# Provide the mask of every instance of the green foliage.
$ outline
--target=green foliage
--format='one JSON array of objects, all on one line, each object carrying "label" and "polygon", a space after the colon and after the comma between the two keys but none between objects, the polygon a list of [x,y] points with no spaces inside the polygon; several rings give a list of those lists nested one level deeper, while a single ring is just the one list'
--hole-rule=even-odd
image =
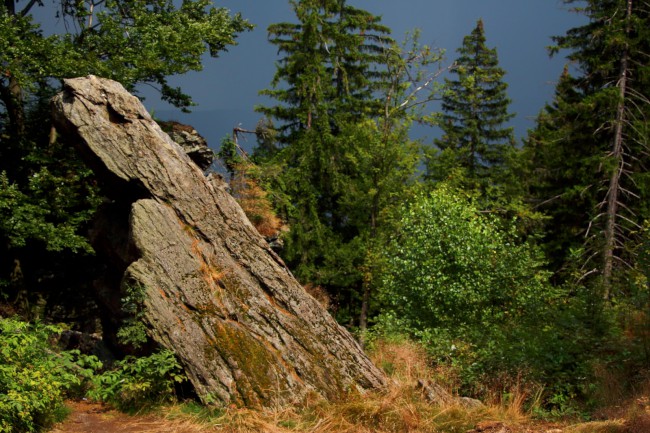
[{"label": "green foliage", "polygon": [[[371,212],[350,201],[355,193],[360,198],[364,191],[352,192],[354,188],[366,187],[358,182],[364,175],[360,166],[369,167],[369,161],[360,161],[361,149],[353,138],[362,127],[372,124],[382,112],[384,102],[381,95],[388,83],[388,74],[385,67],[386,51],[393,43],[388,35],[390,30],[381,24],[379,17],[341,1],[291,1],[298,23],[278,23],[269,27],[269,38],[282,54],[271,89],[261,92],[273,98],[275,105],[257,108],[275,123],[277,146],[269,146],[268,140],[262,142],[256,158],[267,155],[264,165],[276,168],[277,177],[271,181],[274,197],[283,199],[275,202],[279,216],[288,223],[290,230],[286,236],[283,257],[302,282],[324,287],[337,300],[333,303],[341,306],[340,311],[348,320],[354,317],[360,296],[364,245],[362,234],[370,226]],[[372,125],[373,145],[380,134],[376,125]],[[370,145],[362,152],[371,152]]]},{"label": "green foliage", "polygon": [[386,272],[384,285],[392,300],[391,304],[396,313],[412,322],[432,329],[467,324],[478,324],[485,320],[489,322],[500,322],[524,307],[535,302],[538,294],[543,288],[548,275],[541,271],[542,261],[537,251],[530,245],[518,244],[512,233],[502,232],[493,218],[483,215],[460,194],[442,186],[427,195],[422,193],[413,201],[402,206],[398,234],[393,237],[387,255],[390,272]]},{"label": "green foliage", "polygon": [[[205,52],[214,57],[234,43],[236,34],[252,27],[238,15],[231,17],[228,9],[211,7],[210,0],[185,1],[177,8],[172,1],[155,2],[135,0],[126,2],[61,2],[60,17],[69,24],[70,33],[44,37],[37,25],[33,23],[29,14],[20,14],[5,7],[1,11],[3,39],[0,46],[5,54],[3,67],[11,73],[23,90],[31,91],[36,84],[48,79],[94,74],[119,81],[132,90],[136,83],[148,82],[158,84],[164,99],[183,108],[192,104],[190,97],[167,84],[166,76],[202,70],[202,56]],[[7,75],[3,74],[0,84],[7,87]],[[3,4],[13,5],[12,1]]]},{"label": "green foliage", "polygon": [[93,399],[108,403],[123,411],[132,412],[168,401],[174,400],[174,385],[182,382],[186,379],[174,354],[167,350],[162,350],[149,356],[137,358],[128,356],[123,360],[116,363],[114,368],[93,378],[94,388],[89,391],[88,396]]},{"label": "green foliage", "polygon": [[[12,262],[22,264],[25,277],[13,282],[11,290],[31,293],[43,289],[42,274],[57,288],[74,289],[71,274],[83,281],[82,273],[91,274],[96,267],[77,268],[80,260],[91,262],[92,249],[86,239],[87,224],[101,200],[92,173],[80,161],[73,146],[58,139],[51,125],[49,100],[58,91],[62,78],[93,74],[117,80],[132,92],[138,83],[149,83],[160,89],[162,99],[185,109],[193,104],[190,97],[166,83],[169,76],[202,69],[203,54],[207,53],[214,57],[234,43],[237,33],[253,28],[238,15],[231,16],[227,9],[212,7],[209,0],[183,1],[181,5],[172,1],[99,1],[77,2],[62,0],[50,9],[53,19],[64,21],[66,33],[46,36],[31,16],[34,9],[45,5],[41,2],[21,2],[9,0],[0,4],[0,49],[3,54],[0,63],[0,242],[0,283],[6,285]],[[53,260],[50,251],[62,253]]]},{"label": "green foliage", "polygon": [[382,25],[379,18],[341,2],[294,1],[293,5],[298,19],[297,24],[283,23],[269,27],[270,38],[283,54],[271,89],[263,92],[275,99],[278,104],[259,109],[278,124],[275,146],[265,139],[256,155],[266,155],[265,164],[279,175],[269,183],[273,189],[280,216],[287,221],[290,230],[286,237],[283,257],[301,281],[322,287],[330,294],[338,320],[353,326],[358,323],[362,333],[372,315],[376,251],[380,250],[382,233],[391,230],[387,218],[390,208],[407,196],[416,178],[421,146],[409,139],[408,132],[412,122],[423,118],[418,110],[437,95],[436,72],[429,72],[426,68],[441,61],[441,52],[419,45],[415,35],[400,47],[389,38],[389,29]]},{"label": "green foliage", "polygon": [[223,162],[231,178],[234,176],[238,169],[244,161],[243,157],[239,153],[237,144],[235,142],[230,136],[227,136],[222,139],[219,152],[217,153],[217,157]]},{"label": "green foliage", "polygon": [[125,296],[121,299],[122,305],[122,312],[128,315],[123,324],[118,330],[116,334],[118,340],[121,344],[130,345],[136,349],[142,347],[148,340],[146,328],[142,321],[143,315],[143,304],[145,297],[146,287],[139,284],[127,285],[125,291]]},{"label": "green foliage", "polygon": [[[635,256],[629,253],[634,251],[639,227],[648,216],[647,200],[648,130],[650,84],[648,70],[648,9],[640,2],[592,0],[588,1],[566,0],[566,4],[580,4],[575,10],[589,18],[585,24],[571,29],[564,35],[556,37],[552,53],[564,49],[575,66],[571,70],[567,67],[557,83],[554,101],[543,109],[538,118],[537,127],[530,132],[524,149],[529,169],[523,176],[530,188],[531,199],[550,215],[545,242],[555,269],[567,269],[572,258],[568,253],[581,248],[584,253],[572,267],[582,268],[581,278],[590,275],[590,283],[599,284],[598,278],[604,277],[605,264],[613,255],[614,275],[609,277],[615,286],[612,295],[626,295],[626,269],[634,268]],[[594,296],[601,298],[608,290]]]},{"label": "green foliage", "polygon": [[[12,248],[24,247],[30,239],[43,242],[47,250],[56,251],[67,249],[74,251],[80,250],[88,252],[93,252],[86,239],[77,233],[79,225],[87,221],[92,213],[91,209],[84,209],[66,218],[65,212],[70,209],[70,201],[75,199],[76,195],[67,195],[74,187],[49,171],[46,167],[42,167],[40,171],[32,176],[29,180],[26,192],[21,191],[18,185],[9,181],[6,172],[0,173],[0,231],[6,238],[8,246]],[[93,196],[87,198],[92,202]]]},{"label": "green foliage", "polygon": [[397,229],[385,251],[381,295],[387,306],[380,319],[389,330],[406,330],[424,341],[437,361],[457,364],[464,369],[465,379],[470,383],[489,371],[515,371],[531,367],[539,353],[539,344],[550,330],[543,321],[555,296],[548,282],[549,273],[544,270],[540,251],[532,245],[518,241],[514,223],[505,231],[501,222],[482,213],[458,192],[443,185],[429,194],[422,193],[401,207]]},{"label": "green foliage", "polygon": [[515,151],[514,144],[513,128],[504,126],[515,115],[508,112],[510,101],[507,96],[507,85],[503,80],[505,73],[498,65],[498,59],[496,49],[487,48],[483,23],[480,19],[472,33],[464,38],[462,46],[458,50],[459,56],[451,72],[458,77],[453,80],[446,80],[447,90],[443,95],[442,102],[443,112],[438,122],[445,134],[434,142],[441,152],[430,156],[427,163],[427,176],[436,180],[445,180],[457,169],[464,170],[464,179],[467,188],[476,189],[485,194],[489,188],[504,187],[510,184],[507,174],[507,164]]},{"label": "green foliage", "polygon": [[63,404],[65,398],[82,396],[88,380],[92,377],[94,370],[102,366],[95,357],[82,356],[76,351],[58,352],[50,346],[49,339],[61,330],[55,327],[37,324],[33,325],[13,319],[0,319],[0,432],[31,432],[38,431],[59,419],[54,418]]},{"label": "green foliage", "polygon": [[[380,318],[380,331],[391,333],[407,332],[425,343],[435,362],[453,366],[459,374],[464,393],[485,396],[517,384],[530,384],[545,389],[542,398],[544,416],[576,415],[591,405],[604,403],[606,392],[623,392],[641,379],[648,362],[648,292],[646,268],[641,267],[633,285],[635,296],[619,301],[615,307],[603,308],[590,287],[577,284],[553,287],[539,248],[518,238],[519,230],[515,221],[505,224],[503,220],[482,212],[460,192],[443,185],[428,194],[420,194],[399,209],[397,225],[383,256],[381,287],[381,299],[385,306]],[[648,256],[645,245],[638,253],[640,257]]]},{"label": "green foliage", "polygon": [[293,136],[311,128],[319,130],[318,134],[335,134],[342,123],[377,115],[382,103],[373,94],[383,86],[386,74],[380,67],[383,61],[383,51],[393,43],[388,35],[391,30],[380,23],[381,18],[349,5],[344,1],[291,0],[298,23],[280,23],[271,25],[268,30],[270,42],[278,47],[279,52],[284,56],[280,61],[272,84],[273,88],[262,92],[277,101],[276,106],[258,107],[258,111],[275,120],[279,120],[280,140],[283,144],[295,145],[298,137]]}]

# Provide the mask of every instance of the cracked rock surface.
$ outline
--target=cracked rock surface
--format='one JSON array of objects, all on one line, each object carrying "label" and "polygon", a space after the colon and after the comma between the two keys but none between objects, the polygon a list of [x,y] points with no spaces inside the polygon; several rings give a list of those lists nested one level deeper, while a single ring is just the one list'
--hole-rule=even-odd
[{"label": "cracked rock surface", "polygon": [[252,226],[239,206],[216,178],[208,179],[175,142],[170,139],[152,119],[139,100],[114,81],[89,76],[65,80],[63,92],[53,99],[53,111],[57,130],[78,148],[83,158],[96,174],[121,218],[109,218],[93,234],[95,248],[113,259],[112,277],[103,284],[118,293],[128,285],[136,285],[144,290],[143,317],[150,339],[176,353],[195,389],[204,402],[262,407],[295,403],[311,391],[333,400],[349,389],[367,390],[384,386],[386,378],[368,359],[352,336],[334,321],[327,311],[301,287],[284,264]]}]

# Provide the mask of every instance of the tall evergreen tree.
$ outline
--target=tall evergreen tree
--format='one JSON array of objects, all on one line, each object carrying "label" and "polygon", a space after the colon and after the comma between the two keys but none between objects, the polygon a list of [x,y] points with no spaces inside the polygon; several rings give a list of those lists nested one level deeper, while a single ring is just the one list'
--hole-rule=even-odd
[{"label": "tall evergreen tree", "polygon": [[385,233],[390,230],[389,209],[405,197],[412,186],[420,159],[420,145],[408,138],[408,130],[417,110],[438,93],[437,73],[426,74],[428,66],[440,60],[440,52],[418,44],[416,36],[402,47],[394,43],[379,18],[367,12],[346,5],[345,1],[323,1],[304,0],[292,2],[298,18],[298,24],[277,24],[270,27],[271,39],[284,55],[278,66],[273,89],[263,92],[276,99],[277,105],[259,108],[278,125],[279,140],[274,152],[267,139],[255,154],[270,163],[267,173],[278,172],[273,188],[290,227],[283,256],[303,282],[321,286],[333,297],[338,319],[347,325],[358,326],[362,339],[373,313],[374,276]]},{"label": "tall evergreen tree", "polygon": [[[569,30],[565,36],[556,37],[557,47],[570,50],[569,58],[578,67],[575,77],[566,70],[559,82],[554,103],[543,111],[538,120],[538,126],[527,139],[526,150],[534,168],[530,171],[535,196],[539,202],[552,207],[553,224],[549,229],[549,240],[566,251],[570,245],[575,249],[584,246],[583,272],[600,276],[600,294],[605,299],[611,298],[613,285],[624,273],[625,264],[634,266],[634,259],[629,253],[634,248],[633,235],[650,215],[645,204],[649,185],[645,170],[647,159],[650,78],[648,66],[650,11],[644,2],[633,0],[590,0],[580,9],[589,19],[588,24]],[[577,0],[565,0],[570,5]],[[561,233],[572,233],[570,238]]]},{"label": "tall evergreen tree", "polygon": [[298,23],[273,24],[269,29],[270,40],[282,54],[271,89],[261,92],[275,99],[276,104],[257,108],[277,125],[279,146],[275,154],[266,149],[267,161],[283,166],[276,184],[286,201],[280,212],[288,221],[291,231],[287,238],[284,255],[301,281],[324,286],[345,306],[353,304],[357,294],[349,289],[361,281],[360,267],[362,255],[360,251],[344,247],[358,237],[359,229],[350,218],[342,202],[347,179],[355,169],[347,158],[353,145],[348,132],[350,126],[381,114],[382,103],[375,93],[385,85],[384,52],[393,44],[389,29],[380,23],[380,18],[346,4],[345,0],[295,0],[292,4]]},{"label": "tall evergreen tree", "polygon": [[260,92],[278,101],[276,105],[258,107],[258,111],[275,120],[282,134],[279,138],[282,144],[287,144],[293,140],[293,135],[309,129],[323,127],[335,133],[341,122],[361,119],[368,115],[377,115],[382,103],[373,94],[384,84],[385,72],[379,67],[384,59],[383,53],[393,42],[389,35],[391,30],[380,23],[380,18],[360,9],[347,5],[345,0],[291,0],[298,23],[280,23],[269,26],[269,39],[283,56],[279,61],[271,89]]},{"label": "tall evergreen tree", "polygon": [[428,160],[428,176],[433,179],[440,180],[448,177],[451,172],[459,169],[463,171],[470,188],[478,188],[483,191],[496,182],[503,181],[503,173],[510,153],[514,148],[513,128],[505,125],[515,115],[508,112],[510,101],[507,95],[507,85],[503,80],[505,72],[499,65],[497,51],[487,47],[483,21],[479,19],[472,33],[465,37],[462,45],[458,50],[459,56],[451,72],[457,76],[454,80],[446,80],[447,90],[442,99],[442,113],[440,123],[444,136],[434,141],[440,152]]}]

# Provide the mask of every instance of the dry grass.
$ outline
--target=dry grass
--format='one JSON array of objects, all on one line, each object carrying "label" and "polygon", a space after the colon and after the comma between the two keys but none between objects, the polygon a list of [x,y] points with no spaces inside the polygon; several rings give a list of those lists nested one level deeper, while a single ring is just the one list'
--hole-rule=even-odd
[{"label": "dry grass", "polygon": [[274,212],[272,204],[267,192],[260,186],[259,182],[251,173],[252,167],[250,163],[243,163],[236,167],[236,173],[232,180],[230,185],[232,194],[238,202],[253,225],[261,235],[267,238],[277,237],[284,228],[284,225],[280,218]]},{"label": "dry grass", "polygon": [[[471,432],[494,433],[650,433],[650,408],[647,397],[637,397],[624,413],[610,414],[611,420],[571,425],[552,424],[532,419],[524,408],[524,400],[531,400],[531,392],[516,379],[506,398],[494,399],[498,402],[471,409],[462,406],[457,399],[442,405],[430,404],[416,385],[419,379],[434,381],[442,385],[453,394],[457,378],[454,372],[432,368],[422,347],[407,340],[374,342],[371,352],[372,361],[385,370],[390,380],[390,385],[384,391],[362,394],[352,394],[337,402],[328,402],[310,395],[301,406],[259,411],[231,407],[226,409],[206,409],[194,403],[163,409],[159,424],[147,417],[142,418],[139,430],[135,424],[119,430],[123,432],[171,432],[280,433],[462,433]],[[79,430],[61,430],[70,432]]]},{"label": "dry grass", "polygon": [[[418,379],[433,379],[442,377],[445,372],[430,368],[425,351],[417,344],[405,340],[395,342],[381,341],[375,342],[372,352],[373,362],[385,369],[390,379],[390,387],[380,392],[350,395],[338,402],[327,402],[313,398],[300,408],[287,408],[264,411],[231,408],[209,420],[196,417],[195,421],[210,431],[233,433],[250,433],[254,432],[273,433],[305,432],[314,433],[396,433],[467,432],[480,422],[492,421],[500,425],[508,425],[509,432],[526,431],[517,427],[529,420],[523,412],[520,398],[512,398],[510,406],[500,405],[466,409],[457,401],[440,407],[429,403],[416,387]],[[454,386],[448,377],[445,386],[450,390]]]},{"label": "dry grass", "polygon": [[331,300],[329,295],[326,290],[320,286],[309,283],[303,287],[307,293],[308,293],[318,301],[324,309],[328,310],[331,306]]},{"label": "dry grass", "polygon": [[624,420],[609,420],[607,421],[603,421],[583,423],[576,425],[570,426],[564,429],[562,433],[628,433],[629,431],[626,426]]}]

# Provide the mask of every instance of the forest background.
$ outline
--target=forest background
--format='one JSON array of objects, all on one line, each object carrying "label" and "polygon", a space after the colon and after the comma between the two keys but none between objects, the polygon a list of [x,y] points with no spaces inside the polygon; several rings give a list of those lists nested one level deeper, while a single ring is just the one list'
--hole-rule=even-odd
[{"label": "forest background", "polygon": [[[218,152],[235,196],[263,235],[283,240],[282,256],[301,282],[327,303],[333,315],[367,345],[380,335],[405,335],[424,344],[433,362],[457,371],[461,392],[477,396],[522,382],[543,388],[543,408],[560,412],[595,407],[616,395],[627,395],[646,380],[649,357],[647,192],[648,88],[648,9],[643,2],[616,0],[569,1],[587,20],[553,39],[552,54],[565,49],[572,64],[560,75],[552,102],[541,109],[534,126],[519,145],[509,122],[513,118],[505,73],[481,19],[468,32],[457,52],[447,54],[421,43],[416,32],[399,44],[379,16],[341,1],[290,1],[295,19],[269,26],[268,37],[280,56],[273,80],[262,93],[268,99],[255,109],[264,117],[251,132],[257,143],[252,152],[242,152],[239,133],[224,139]],[[169,83],[166,77],[202,69],[202,53],[219,54],[250,26],[242,18],[200,2],[186,2],[179,8],[164,2],[61,3],[58,17],[71,23],[67,34],[44,36],[28,13],[39,4],[6,1],[2,9],[0,98],[2,102],[2,145],[0,149],[1,274],[5,313],[18,312],[27,320],[67,321],[75,329],[95,332],[93,278],[103,265],[86,239],[87,226],[102,198],[92,174],[50,130],[48,100],[59,88],[61,78],[92,73],[116,79],[134,91],[140,83],[153,83],[167,102],[188,109],[191,97]],[[441,131],[433,144],[412,139],[413,125],[428,125]],[[129,335],[115,351],[126,353],[136,340]],[[138,328],[103,329],[123,336]],[[441,105],[435,112],[426,107],[435,100]]]},{"label": "forest background", "polygon": [[[367,9],[382,17],[382,22],[391,28],[393,37],[399,41],[415,29],[420,29],[422,43],[447,50],[447,62],[454,61],[453,53],[480,17],[485,21],[491,45],[498,47],[501,65],[506,71],[513,112],[517,113],[512,123],[517,137],[521,138],[533,124],[540,107],[552,98],[555,83],[566,61],[564,54],[549,58],[547,48],[552,43],[551,36],[562,34],[568,29],[586,22],[583,15],[570,12],[570,8],[560,1],[523,3],[512,0],[501,1],[497,3],[478,0],[433,3],[422,0],[411,0],[405,7],[386,0],[360,0],[350,4],[363,9]],[[195,126],[216,147],[224,135],[234,127],[253,128],[260,116],[252,108],[266,99],[258,91],[267,87],[274,74],[278,50],[268,42],[266,30],[269,25],[276,22],[290,21],[294,17],[290,4],[283,1],[260,4],[254,0],[227,0],[218,4],[243,15],[257,27],[254,31],[240,34],[237,46],[221,54],[219,60],[205,62],[203,71],[170,78],[171,82],[192,94],[197,104],[190,113],[185,113],[161,101],[153,90],[145,86],[141,90],[148,106],[163,119],[172,119]],[[438,131],[431,128],[417,128],[414,133],[431,141]],[[60,23],[53,30],[61,27]]]}]

